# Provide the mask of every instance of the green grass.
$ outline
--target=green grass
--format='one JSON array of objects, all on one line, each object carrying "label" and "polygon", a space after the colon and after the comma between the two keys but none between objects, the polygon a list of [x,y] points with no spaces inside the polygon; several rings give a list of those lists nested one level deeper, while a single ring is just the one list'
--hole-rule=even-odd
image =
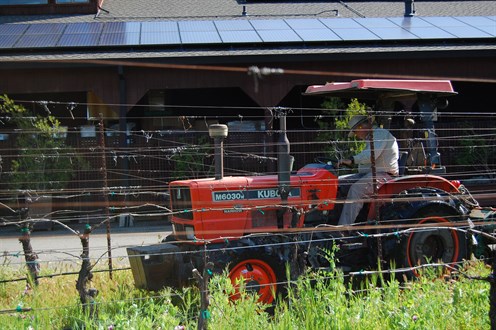
[{"label": "green grass", "polygon": [[[210,303],[207,326],[212,329],[360,329],[490,329],[488,313],[489,309],[489,282],[459,277],[456,281],[442,276],[436,271],[426,272],[420,279],[405,283],[376,276],[352,287],[339,271],[330,272],[308,273],[293,284],[286,299],[279,299],[279,304],[269,312],[267,307],[258,303],[256,298],[245,292],[241,292],[241,299],[233,302],[227,297],[234,292],[229,280],[221,276],[215,276],[210,283]],[[186,329],[196,329],[199,312],[199,294],[197,288],[189,288],[177,293],[166,289],[153,293],[135,289],[130,271],[114,272],[112,281],[106,273],[96,273],[91,284],[100,291],[96,299],[98,314],[93,320],[83,313],[75,287],[76,275],[40,279],[40,284],[35,288],[26,290],[24,282],[0,283],[0,311],[15,309],[19,306],[33,309],[28,312],[0,312],[0,329],[97,329],[172,329],[179,325],[184,325]],[[466,265],[466,271],[473,275],[487,276],[491,271],[487,266],[479,262],[472,262]],[[14,270],[4,264],[0,269],[0,280],[23,277],[24,270]],[[66,265],[44,271],[44,273],[70,271]]]}]

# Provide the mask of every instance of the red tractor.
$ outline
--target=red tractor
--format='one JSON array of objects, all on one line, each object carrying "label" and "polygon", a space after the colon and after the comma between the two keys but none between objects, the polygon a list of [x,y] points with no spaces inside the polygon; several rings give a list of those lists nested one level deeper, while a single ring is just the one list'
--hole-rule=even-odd
[{"label": "red tractor", "polygon": [[[322,86],[309,86],[305,95],[329,95],[374,99],[381,109],[389,109],[397,101],[418,107],[419,124],[425,133],[422,145],[425,156],[422,164],[406,169],[400,160],[401,175],[385,183],[378,183],[376,193],[364,207],[354,226],[344,228],[336,226],[345,195],[338,183],[338,177],[332,163],[326,161],[309,164],[292,173],[284,112],[280,117],[280,135],[278,149],[278,175],[223,177],[223,140],[228,134],[226,125],[212,125],[209,131],[215,142],[216,178],[178,180],[170,183],[172,233],[160,244],[127,248],[136,287],[157,290],[165,286],[178,288],[191,284],[193,268],[203,270],[207,262],[212,262],[212,272],[220,272],[226,268],[233,283],[240,278],[245,279],[247,287],[259,294],[261,301],[270,303],[286,278],[286,266],[292,279],[296,278],[308,267],[315,269],[329,267],[327,252],[338,244],[337,258],[340,267],[347,272],[376,268],[379,259],[387,266],[393,261],[398,268],[407,267],[410,275],[415,275],[414,266],[431,262],[456,263],[470,256],[480,244],[472,233],[473,228],[496,218],[496,209],[481,209],[460,182],[443,178],[433,121],[441,98],[455,94],[449,81],[401,80],[356,80],[346,83],[328,83]],[[343,240],[341,236],[343,232],[351,233]]]}]

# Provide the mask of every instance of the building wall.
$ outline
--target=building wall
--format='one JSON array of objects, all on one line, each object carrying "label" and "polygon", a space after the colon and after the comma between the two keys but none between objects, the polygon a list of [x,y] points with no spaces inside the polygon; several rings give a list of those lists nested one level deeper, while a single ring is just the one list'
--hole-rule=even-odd
[{"label": "building wall", "polygon": [[77,0],[73,1],[63,0],[49,0],[27,1],[0,0],[0,15],[30,15],[63,14],[97,14],[99,7],[102,4],[103,0]]}]

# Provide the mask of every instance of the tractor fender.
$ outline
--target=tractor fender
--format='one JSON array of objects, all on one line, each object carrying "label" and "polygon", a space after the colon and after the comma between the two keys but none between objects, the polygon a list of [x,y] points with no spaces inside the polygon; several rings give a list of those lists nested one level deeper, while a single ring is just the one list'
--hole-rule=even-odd
[{"label": "tractor fender", "polygon": [[396,195],[392,196],[392,201],[382,205],[380,209],[381,221],[391,220],[395,220],[395,223],[403,223],[414,217],[419,211],[429,208],[436,208],[447,211],[455,215],[466,216],[469,212],[462,201],[461,201],[445,191],[437,188],[425,187],[419,187],[405,190]]},{"label": "tractor fender", "polygon": [[376,210],[379,209],[391,203],[389,201],[403,195],[409,191],[414,191],[417,189],[434,189],[440,193],[449,194],[460,194],[460,191],[454,183],[442,177],[433,175],[410,175],[412,176],[399,177],[382,184],[378,188],[378,200],[370,202],[370,207],[368,213],[368,219],[370,220],[377,219]]}]

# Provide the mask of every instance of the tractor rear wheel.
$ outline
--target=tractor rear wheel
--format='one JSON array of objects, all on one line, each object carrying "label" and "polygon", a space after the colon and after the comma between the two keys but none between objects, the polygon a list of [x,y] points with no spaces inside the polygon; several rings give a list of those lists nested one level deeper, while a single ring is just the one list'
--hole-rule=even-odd
[{"label": "tractor rear wheel", "polygon": [[255,293],[259,296],[259,301],[267,304],[271,304],[281,290],[281,285],[279,282],[283,280],[284,276],[284,267],[281,267],[282,262],[277,263],[271,258],[266,257],[266,256],[258,258],[253,256],[246,258],[241,257],[231,264],[229,275],[231,282],[236,290],[236,294],[231,299],[239,299],[239,292],[240,280],[244,281],[244,285],[247,291]]},{"label": "tractor rear wheel", "polygon": [[[464,234],[453,229],[435,228],[419,228],[407,236],[407,238],[402,240],[400,258],[399,263],[404,267],[412,268],[424,264],[442,262],[440,263],[451,264],[459,262],[467,257],[467,242]],[[413,217],[418,220],[417,224],[438,224],[445,227],[447,223],[453,222],[454,217],[458,219],[456,215],[450,213],[445,210],[438,210],[431,208],[426,210],[422,210],[416,213]],[[418,271],[412,269],[411,273],[407,273],[409,277],[414,276],[419,276]]]}]

